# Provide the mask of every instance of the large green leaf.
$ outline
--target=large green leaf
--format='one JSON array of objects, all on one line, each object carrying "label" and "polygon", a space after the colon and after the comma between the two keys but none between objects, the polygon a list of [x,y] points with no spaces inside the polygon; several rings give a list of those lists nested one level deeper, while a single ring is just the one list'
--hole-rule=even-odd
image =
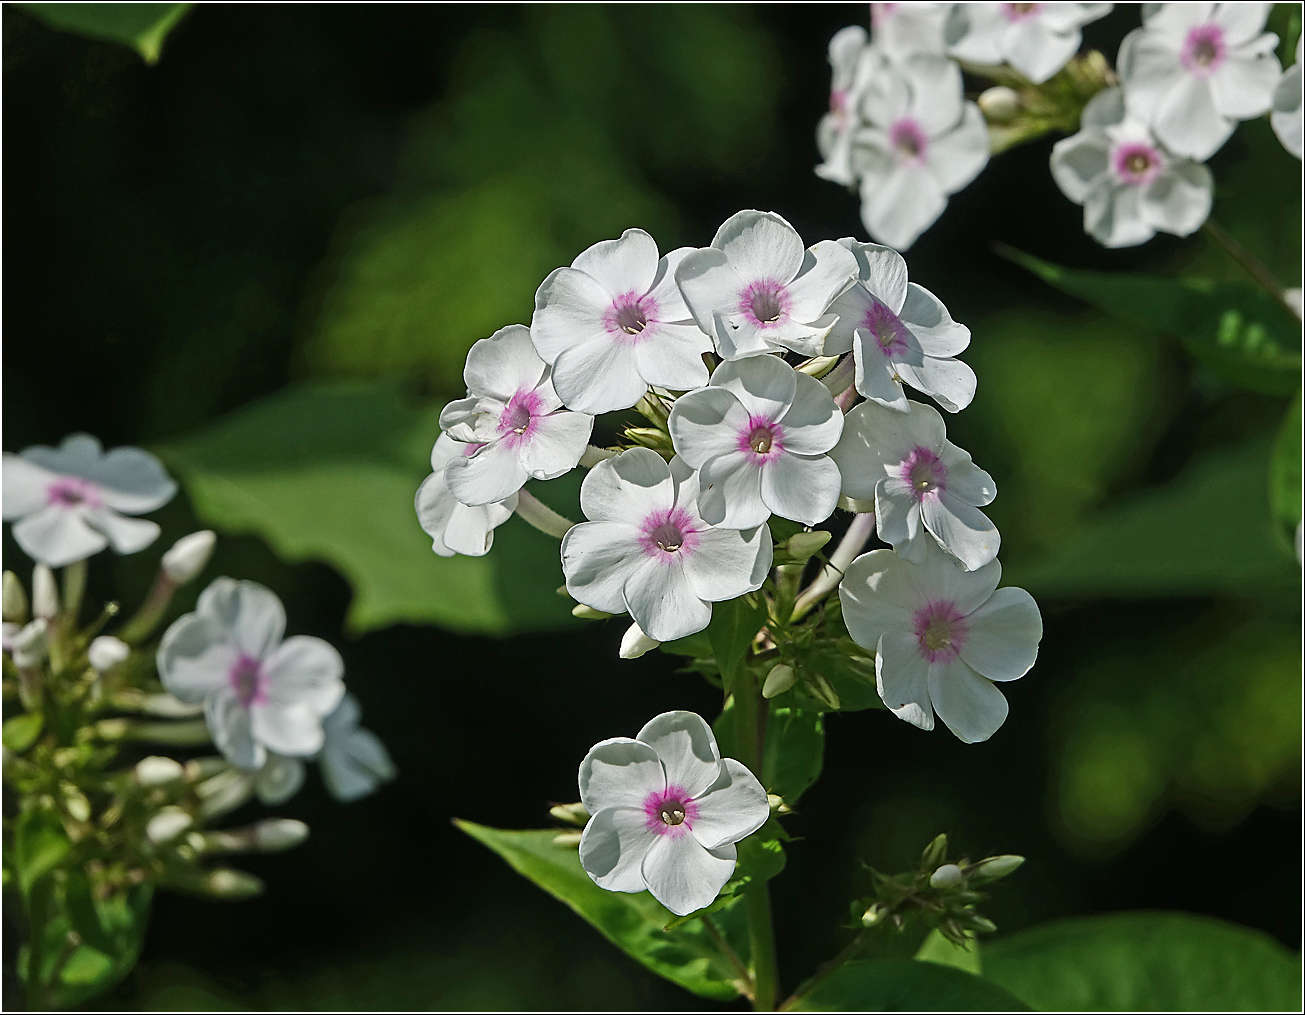
[{"label": "large green leaf", "polygon": [[1146,913],[1142,912],[1063,920],[983,944],[983,974],[1040,1011],[1299,1011],[1301,1003],[1301,958],[1260,932],[1205,917],[1179,913]]},{"label": "large green leaf", "polygon": [[844,964],[790,1009],[800,1011],[1028,1011],[1028,1006],[1000,986],[954,967],[928,961],[894,960],[883,961],[853,960]]},{"label": "large green leaf", "polygon": [[[197,434],[156,449],[184,483],[199,517],[221,532],[258,534],[287,561],[321,560],[338,569],[354,589],[347,622],[354,632],[398,622],[430,622],[456,631],[498,634],[570,624],[568,603],[554,593],[562,581],[558,543],[513,518],[496,532],[493,550],[482,558],[436,556],[417,522],[413,502],[417,487],[429,472],[429,449],[438,433],[436,406],[409,406],[393,388],[381,385],[298,386],[242,409]],[[577,476],[531,487],[549,505],[574,516]]]},{"label": "large green leaf", "polygon": [[764,608],[744,597],[714,604],[710,623],[706,630],[716,664],[720,670],[725,688],[732,688],[743,666],[753,639],[767,618]]},{"label": "large green leaf", "polygon": [[822,714],[818,712],[772,706],[768,717],[763,764],[763,781],[767,790],[782,797],[789,806],[795,805],[801,796],[818,778],[822,769],[825,738]]},{"label": "large green leaf", "polygon": [[[596,886],[582,869],[575,846],[555,843],[557,830],[500,830],[458,820],[455,825],[505,859],[516,871],[570,907],[626,953],[656,973],[701,996],[726,1002],[740,995],[734,983],[740,975],[714,943],[701,920],[691,920],[666,929],[676,918],[647,893],[631,894],[609,892]],[[736,915],[727,909],[712,916],[723,925]]]},{"label": "large green leaf", "polygon": [[24,894],[29,894],[36,882],[55,868],[70,852],[72,845],[58,817],[50,811],[34,806],[28,808],[17,818],[14,835],[14,861],[17,868],[19,882]]},{"label": "large green leaf", "polygon": [[149,65],[159,60],[165,37],[194,4],[187,3],[20,3],[13,5],[28,12],[52,28],[73,33],[94,39],[116,42],[136,50]]}]

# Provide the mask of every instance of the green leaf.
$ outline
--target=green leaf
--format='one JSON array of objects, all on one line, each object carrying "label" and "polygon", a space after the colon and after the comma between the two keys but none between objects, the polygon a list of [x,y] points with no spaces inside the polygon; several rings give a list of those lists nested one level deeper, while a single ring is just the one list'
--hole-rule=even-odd
[{"label": "green leaf", "polygon": [[37,711],[12,717],[4,722],[0,737],[5,747],[17,753],[23,752],[35,742],[43,727],[43,715]]},{"label": "green leaf", "polygon": [[[1281,527],[1291,530],[1301,522],[1302,514],[1302,398],[1299,390],[1284,419],[1274,444],[1269,474],[1270,488],[1270,500],[1274,516]],[[1288,531],[1289,542],[1294,541],[1294,531]]]},{"label": "green leaf", "polygon": [[117,950],[112,936],[106,931],[97,909],[89,883],[84,873],[79,868],[68,872],[64,896],[70,924],[85,943],[102,952],[112,953]]},{"label": "green leaf", "polygon": [[[721,1001],[734,1000],[739,994],[734,982],[740,975],[718,948],[699,919],[665,930],[675,917],[646,893],[630,894],[608,892],[594,884],[581,867],[576,847],[556,844],[557,830],[498,830],[457,819],[457,827],[501,856],[519,873],[554,896],[599,930],[608,940],[654,972],[703,997]],[[722,921],[733,912],[717,914]]]},{"label": "green leaf", "polygon": [[1301,1010],[1301,959],[1266,934],[1213,919],[1189,914],[1137,912],[1057,921],[987,943],[983,946],[984,975],[1039,1010],[1142,1011],[1284,1011]]},{"label": "green leaf", "polygon": [[763,781],[768,792],[781,796],[790,807],[796,804],[802,795],[819,777],[823,763],[824,739],[823,716],[819,712],[779,707],[772,705],[767,723],[763,765]]},{"label": "green leaf", "polygon": [[1168,279],[1130,274],[1073,270],[1054,265],[1008,247],[1001,252],[1050,284],[1121,319],[1181,341],[1190,354],[1232,382],[1255,391],[1280,396],[1293,394],[1300,384],[1301,358],[1300,322],[1285,306],[1258,288],[1199,279]]},{"label": "green leaf", "polygon": [[58,865],[70,852],[71,844],[58,817],[50,812],[33,806],[22,813],[16,823],[14,843],[14,857],[20,884],[24,895],[29,895],[34,884]]},{"label": "green leaf", "polygon": [[765,609],[748,601],[747,596],[725,602],[718,602],[713,605],[712,618],[706,632],[712,648],[715,661],[721,672],[725,688],[731,688],[742,668],[749,652],[752,641],[766,619]]},{"label": "green leaf", "polygon": [[929,934],[915,956],[915,960],[930,962],[952,967],[977,976],[982,974],[982,964],[979,943],[971,937],[968,943],[968,947],[955,944],[935,928]]},{"label": "green leaf", "polygon": [[100,984],[112,978],[117,970],[113,959],[99,950],[84,944],[75,949],[60,972],[60,978],[64,983],[75,987],[90,988],[98,992]]},{"label": "green leaf", "polygon": [[31,14],[52,28],[94,39],[119,43],[136,50],[148,64],[155,64],[160,56],[165,37],[194,4],[188,3],[20,3],[15,5]]},{"label": "green leaf", "polygon": [[841,966],[790,1009],[804,1011],[1028,1011],[1028,1006],[1001,987],[965,971],[930,961],[894,960],[887,961],[853,960]]},{"label": "green leaf", "polygon": [[[398,622],[427,622],[460,632],[496,634],[561,627],[574,623],[566,601],[554,593],[562,581],[558,543],[513,517],[496,531],[494,548],[485,557],[438,557],[418,524],[413,504],[417,488],[429,472],[429,450],[439,432],[437,407],[407,404],[391,385],[300,385],[234,412],[198,434],[156,449],[185,485],[199,518],[225,533],[257,533],[286,561],[321,560],[336,568],[351,584],[354,594],[346,623],[356,633]],[[548,505],[574,517],[579,475],[551,482],[530,487]]]}]

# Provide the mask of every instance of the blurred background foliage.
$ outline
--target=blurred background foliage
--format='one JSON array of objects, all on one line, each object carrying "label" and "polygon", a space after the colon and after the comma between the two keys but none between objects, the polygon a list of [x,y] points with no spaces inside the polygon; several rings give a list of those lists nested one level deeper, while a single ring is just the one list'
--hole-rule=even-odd
[{"label": "blurred background foliage", "polygon": [[[500,326],[529,319],[536,284],[587,245],[638,224],[668,248],[708,243],[717,224],[741,206],[778,210],[811,241],[861,233],[855,198],[814,177],[814,126],[827,101],[826,41],[838,28],[865,20],[865,6],[200,6],[180,20],[152,68],[133,50],[50,30],[48,11],[3,9],[6,139],[4,447],[12,451],[80,429],[159,450],[187,492],[158,516],[168,540],[206,523],[226,534],[211,571],[262,580],[285,597],[293,629],[341,643],[352,688],[398,760],[401,778],[374,798],[340,812],[315,783],[283,810],[314,827],[304,848],[251,864],[271,887],[261,900],[227,906],[163,895],[137,971],[103,1003],[110,1008],[693,1008],[701,1003],[646,973],[448,824],[455,815],[503,827],[539,826],[549,802],[573,799],[575,762],[589,745],[671,707],[713,711],[716,693],[660,655],[619,662],[620,624],[580,625],[566,611],[555,545],[513,519],[488,558],[437,560],[411,512],[443,400],[458,394],[465,349]],[[1299,401],[1234,384],[1171,335],[1057,290],[993,249],[1000,242],[1058,265],[1247,285],[1239,267],[1201,237],[1112,252],[1094,245],[1046,172],[1051,138],[999,156],[908,254],[912,277],[940,295],[975,335],[968,358],[981,379],[974,407],[948,421],[954,438],[997,478],[1006,578],[1039,596],[1048,629],[1038,667],[1012,691],[1012,717],[994,741],[971,748],[872,712],[829,716],[825,777],[804,797],[785,876],[773,883],[788,984],[840,946],[846,900],[863,888],[856,860],[902,869],[939,830],[971,854],[1018,851],[1031,859],[996,895],[989,914],[1009,931],[1052,917],[1140,908],[1182,909],[1243,922],[1299,948],[1300,573],[1280,503],[1299,495],[1299,472],[1268,482],[1271,448],[1299,442]],[[1260,122],[1244,125],[1211,163],[1219,184],[1214,217],[1289,285],[1300,284],[1300,168]],[[151,578],[147,561],[104,558],[91,569],[94,595],[139,594]],[[1130,7],[1088,28],[1088,42],[1111,56],[1138,14]],[[575,478],[535,490],[555,507],[574,511]],[[12,934],[6,937],[6,995],[12,990]],[[6,567],[21,558],[6,534]]]}]

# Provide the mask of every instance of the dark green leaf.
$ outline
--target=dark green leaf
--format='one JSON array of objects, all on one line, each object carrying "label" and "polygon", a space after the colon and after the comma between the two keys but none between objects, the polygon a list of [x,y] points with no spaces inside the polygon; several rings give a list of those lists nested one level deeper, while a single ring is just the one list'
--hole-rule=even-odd
[{"label": "dark green leaf", "polygon": [[749,603],[745,596],[734,600],[714,604],[711,621],[706,632],[711,645],[716,663],[720,670],[727,689],[732,687],[745,662],[753,639],[765,621],[767,616],[763,607]]},{"label": "dark green leaf", "polygon": [[117,970],[113,959],[99,950],[84,944],[74,950],[60,972],[60,979],[67,985],[80,988],[88,988],[96,992],[114,976]]},{"label": "dark green leaf", "polygon": [[22,813],[17,820],[14,841],[15,859],[20,885],[24,894],[29,894],[34,884],[58,865],[67,855],[71,849],[71,844],[58,817],[49,811],[33,807]]},{"label": "dark green leaf", "polygon": [[956,945],[935,928],[930,933],[915,955],[917,961],[931,962],[956,968],[974,975],[982,975],[982,966],[979,943],[971,938],[967,946]]},{"label": "dark green leaf", "polygon": [[[1274,516],[1281,527],[1291,530],[1301,522],[1302,512],[1302,399],[1299,391],[1284,419],[1274,445],[1270,467],[1270,499]],[[1294,530],[1287,535],[1294,537]]]},{"label": "dark green leaf", "polygon": [[1002,988],[987,980],[955,968],[929,961],[894,960],[884,961],[853,960],[845,963],[794,1006],[793,1011],[1028,1011],[1028,1006]]},{"label": "dark green leaf", "polygon": [[763,765],[763,781],[768,792],[781,796],[789,806],[795,805],[805,790],[814,783],[820,774],[823,762],[824,740],[823,716],[818,712],[772,706],[767,723]]},{"label": "dark green leaf", "polygon": [[65,902],[71,926],[80,936],[85,943],[100,951],[111,954],[117,950],[112,937],[104,928],[93,897],[91,888],[84,873],[79,869],[69,870],[65,887]]},{"label": "dark green leaf", "polygon": [[35,742],[43,727],[43,715],[37,711],[15,716],[5,721],[0,736],[5,747],[17,753],[23,752]]},{"label": "dark green leaf", "polygon": [[983,974],[1039,1010],[1140,1011],[1299,1011],[1301,1003],[1301,958],[1262,932],[1191,914],[1138,912],[1058,921],[983,944]]},{"label": "dark green leaf", "polygon": [[99,40],[116,42],[136,50],[149,65],[158,61],[165,37],[194,4],[188,3],[21,3],[15,5],[31,14],[52,28]]}]

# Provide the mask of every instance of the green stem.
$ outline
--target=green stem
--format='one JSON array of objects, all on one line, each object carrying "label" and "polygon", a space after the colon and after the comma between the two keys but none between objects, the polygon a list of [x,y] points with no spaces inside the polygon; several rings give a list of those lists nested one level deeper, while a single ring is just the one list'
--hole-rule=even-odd
[{"label": "green stem", "polygon": [[[762,882],[746,890],[745,899],[750,942],[752,975],[754,987],[753,1006],[756,1011],[774,1011],[779,987],[772,913],[767,882]],[[737,679],[733,692],[737,714],[738,732],[744,760],[755,776],[764,783],[763,774],[765,715],[768,707],[761,697],[754,675],[746,669]]]},{"label": "green stem", "polygon": [[1212,240],[1270,295],[1295,317],[1297,313],[1286,300],[1284,294],[1284,288],[1268,268],[1253,255],[1234,237],[1212,219],[1208,219],[1201,227],[1203,232]]},{"label": "green stem", "polygon": [[86,588],[87,576],[87,560],[81,560],[68,565],[63,570],[63,581],[64,585],[63,596],[64,606],[63,611],[70,634],[76,630],[78,617]]}]

